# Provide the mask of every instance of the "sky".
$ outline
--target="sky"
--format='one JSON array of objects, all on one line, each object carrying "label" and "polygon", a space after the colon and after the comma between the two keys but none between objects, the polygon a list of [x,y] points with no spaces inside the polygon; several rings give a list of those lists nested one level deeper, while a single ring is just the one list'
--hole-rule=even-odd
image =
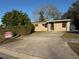
[{"label": "sky", "polygon": [[1,23],[1,19],[5,12],[6,14],[7,11],[11,11],[13,9],[19,10],[25,12],[29,15],[29,17],[33,22],[34,20],[34,13],[33,12],[38,8],[41,6],[45,5],[49,5],[50,4],[55,6],[60,12],[65,13],[71,5],[71,4],[75,2],[77,0],[0,0],[0,25]]}]

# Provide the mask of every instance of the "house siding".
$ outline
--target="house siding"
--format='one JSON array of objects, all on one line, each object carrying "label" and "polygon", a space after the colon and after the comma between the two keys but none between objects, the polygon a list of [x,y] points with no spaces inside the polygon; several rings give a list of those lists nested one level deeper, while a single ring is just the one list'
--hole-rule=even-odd
[{"label": "house siding", "polygon": [[[42,24],[43,23],[38,23],[38,26],[35,26],[35,31],[47,31],[47,27],[46,29]],[[35,25],[35,24],[34,23],[34,25]]]},{"label": "house siding", "polygon": [[66,27],[62,27],[62,22],[58,23],[54,23],[54,31],[66,31]]},{"label": "house siding", "polygon": [[[35,31],[70,31],[70,22],[67,18],[66,20],[57,20],[53,22],[44,22],[32,23],[35,24],[33,25],[38,24],[38,26],[35,26]],[[54,26],[54,29],[51,29],[51,24],[55,25]],[[63,27],[63,24],[61,23],[66,23],[66,25],[67,26]],[[43,24],[47,24],[47,27],[43,26]]]}]

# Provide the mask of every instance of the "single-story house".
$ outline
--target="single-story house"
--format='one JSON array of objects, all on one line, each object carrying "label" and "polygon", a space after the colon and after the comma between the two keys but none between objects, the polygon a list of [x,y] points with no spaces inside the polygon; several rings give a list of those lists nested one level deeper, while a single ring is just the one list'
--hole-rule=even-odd
[{"label": "single-story house", "polygon": [[70,31],[70,20],[72,19],[65,19],[63,20],[51,20],[53,21],[49,20],[51,21],[41,22],[35,22],[33,23],[35,27],[35,31]]}]

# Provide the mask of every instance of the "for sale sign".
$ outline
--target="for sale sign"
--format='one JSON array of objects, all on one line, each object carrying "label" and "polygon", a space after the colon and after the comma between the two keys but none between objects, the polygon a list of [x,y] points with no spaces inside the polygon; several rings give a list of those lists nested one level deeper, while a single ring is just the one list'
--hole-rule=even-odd
[{"label": "for sale sign", "polygon": [[4,37],[7,38],[11,38],[13,36],[12,33],[13,32],[5,32]]}]

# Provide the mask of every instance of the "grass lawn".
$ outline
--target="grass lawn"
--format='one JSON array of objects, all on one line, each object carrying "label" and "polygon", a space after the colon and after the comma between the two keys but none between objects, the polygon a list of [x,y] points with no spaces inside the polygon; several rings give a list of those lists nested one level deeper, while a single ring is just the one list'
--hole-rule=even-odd
[{"label": "grass lawn", "polygon": [[76,54],[79,55],[79,43],[69,43],[71,42],[68,43],[69,45]]},{"label": "grass lawn", "polygon": [[[66,38],[66,40],[70,40],[69,39],[71,40],[74,39],[75,40],[79,40],[79,32],[65,32],[67,33],[63,34],[62,38]],[[79,43],[74,43],[68,42],[68,44],[74,52],[78,55],[79,55]]]},{"label": "grass lawn", "polygon": [[79,39],[79,33],[74,33],[66,32],[68,33],[63,34],[62,38],[74,39]]}]

